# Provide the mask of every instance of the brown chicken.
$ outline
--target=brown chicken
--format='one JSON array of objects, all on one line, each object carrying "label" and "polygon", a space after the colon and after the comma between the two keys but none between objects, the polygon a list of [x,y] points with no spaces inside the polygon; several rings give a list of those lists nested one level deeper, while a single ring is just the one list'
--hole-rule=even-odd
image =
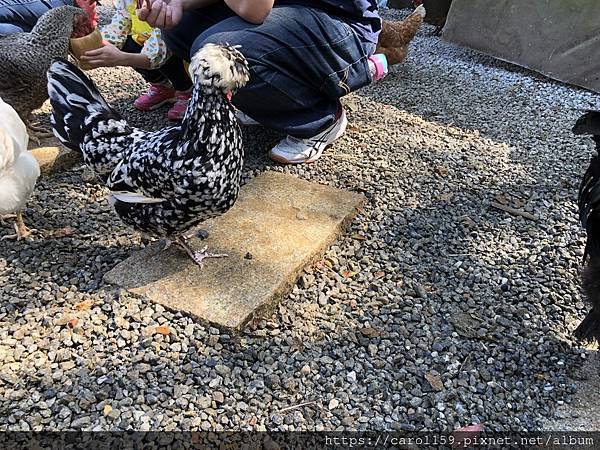
[{"label": "brown chicken", "polygon": [[35,132],[44,133],[49,131],[38,126],[32,125],[30,121],[31,111],[40,108],[48,97],[46,73],[55,57],[67,58],[69,47],[69,38],[73,30],[75,22],[85,13],[82,9],[72,6],[61,6],[48,11],[40,18],[30,33],[16,33],[0,37],[0,96],[3,100],[14,108],[27,127],[31,137],[39,141],[38,137]]},{"label": "brown chicken", "polygon": [[376,53],[382,53],[386,56],[389,65],[393,65],[401,63],[407,56],[409,44],[412,40],[423,22],[426,12],[424,7],[420,5],[407,17],[401,21],[393,21],[383,20],[382,27],[377,46]]}]

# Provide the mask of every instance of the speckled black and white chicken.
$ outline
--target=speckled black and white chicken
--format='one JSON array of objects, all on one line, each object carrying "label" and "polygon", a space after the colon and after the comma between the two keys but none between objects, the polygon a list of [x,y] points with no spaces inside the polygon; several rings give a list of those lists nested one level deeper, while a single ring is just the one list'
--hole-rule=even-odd
[{"label": "speckled black and white chicken", "polygon": [[52,109],[52,123],[55,134],[65,146],[83,153],[84,160],[110,188],[109,202],[121,219],[141,232],[167,238],[183,247],[192,259],[201,266],[204,258],[216,255],[193,251],[187,243],[186,232],[202,221],[226,212],[236,201],[240,185],[243,154],[241,134],[229,96],[247,82],[249,75],[247,62],[238,50],[230,46],[207,44],[193,56],[190,68],[194,81],[194,88],[183,121],[177,125],[151,132],[131,127],[103,98],[91,80],[71,63],[63,60],[54,62],[48,73],[48,87]]},{"label": "speckled black and white chicken", "polygon": [[15,110],[0,98],[0,220],[5,219],[14,214],[16,218],[14,227],[17,234],[5,236],[1,239],[15,238],[19,240],[29,236],[34,231],[27,228],[24,223],[22,213],[40,174],[40,168],[36,159],[27,149],[29,138],[26,127]]},{"label": "speckled black and white chicken", "polygon": [[591,307],[588,314],[577,328],[574,333],[577,338],[587,341],[596,341],[600,344],[600,157],[598,153],[600,149],[600,111],[589,111],[578,119],[572,131],[578,135],[591,135],[596,145],[597,154],[593,156],[589,166],[582,180],[579,191],[578,201],[580,222],[586,231],[587,239],[583,260],[587,263],[582,276],[582,286],[585,298]]},{"label": "speckled black and white chicken", "polygon": [[69,40],[74,28],[82,16],[86,18],[86,14],[82,9],[72,6],[62,6],[51,9],[42,15],[30,33],[17,33],[4,36],[0,36],[0,96],[17,111],[21,119],[25,123],[32,138],[37,139],[36,132],[45,133],[49,131],[30,123],[30,116],[32,111],[41,107],[48,98],[46,78],[46,73],[54,58],[61,57],[67,57],[69,48]]}]

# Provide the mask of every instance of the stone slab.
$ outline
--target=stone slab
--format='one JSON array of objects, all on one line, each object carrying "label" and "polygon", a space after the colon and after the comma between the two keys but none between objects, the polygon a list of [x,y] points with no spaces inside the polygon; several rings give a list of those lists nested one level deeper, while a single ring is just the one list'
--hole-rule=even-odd
[{"label": "stone slab", "polygon": [[534,1],[512,0],[454,0],[449,13],[443,35],[445,40],[474,49],[495,57],[538,72],[556,80],[584,87],[600,93],[600,29],[597,24],[600,19],[600,0],[542,0]]},{"label": "stone slab", "polygon": [[83,163],[81,155],[62,146],[55,137],[41,139],[40,145],[30,139],[29,149],[40,165],[40,170],[43,175],[47,175],[68,169],[79,163]]},{"label": "stone slab", "polygon": [[274,172],[265,172],[242,187],[238,201],[227,214],[203,223],[201,228],[209,230],[209,236],[205,241],[193,240],[192,245],[198,249],[207,244],[210,251],[229,254],[227,258],[206,260],[202,269],[191,262],[180,249],[174,246],[156,255],[155,247],[151,246],[131,256],[104,275],[105,281],[122,287],[137,295],[145,297],[170,309],[184,312],[222,328],[238,331],[255,315],[269,312],[291,289],[304,267],[320,257],[357,213],[358,208],[364,200],[363,195],[301,180],[293,176]]}]

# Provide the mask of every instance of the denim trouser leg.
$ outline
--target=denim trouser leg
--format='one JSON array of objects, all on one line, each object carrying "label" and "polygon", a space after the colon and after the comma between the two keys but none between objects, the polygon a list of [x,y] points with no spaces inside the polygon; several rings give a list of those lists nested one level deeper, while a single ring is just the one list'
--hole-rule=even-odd
[{"label": "denim trouser leg", "polygon": [[46,12],[52,8],[65,5],[73,5],[73,0],[0,0],[0,35],[9,34],[22,31],[29,32],[35,25],[38,19]]},{"label": "denim trouser leg", "polygon": [[[235,105],[247,114],[267,127],[300,138],[311,137],[332,124],[339,108],[339,98],[369,83],[371,78],[368,68],[367,56],[374,51],[374,45],[363,43],[349,26],[340,20],[316,9],[296,6],[281,6],[273,9],[263,24],[257,25],[250,24],[235,16],[226,8],[220,8],[223,19],[217,21],[219,8],[205,8],[186,14],[183,22],[174,30],[166,34],[167,43],[175,53],[191,48],[192,55],[206,43],[227,43],[241,46],[241,51],[248,60],[251,68],[251,81],[233,97]],[[209,9],[211,14],[204,13]]]},{"label": "denim trouser leg", "polygon": [[0,36],[2,36],[16,33],[28,31],[24,28],[10,23],[1,23],[0,21]]}]

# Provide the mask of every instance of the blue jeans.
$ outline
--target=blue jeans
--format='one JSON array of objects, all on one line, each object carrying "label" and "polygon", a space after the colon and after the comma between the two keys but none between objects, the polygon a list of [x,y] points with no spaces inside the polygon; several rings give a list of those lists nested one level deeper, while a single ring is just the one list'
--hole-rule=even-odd
[{"label": "blue jeans", "polygon": [[20,32],[29,32],[35,25],[38,19],[46,12],[52,8],[65,5],[73,5],[73,0],[0,0],[0,36]]},{"label": "blue jeans", "polygon": [[265,21],[259,25],[251,24],[238,17],[225,5],[218,4],[185,13],[178,27],[163,33],[168,47],[177,55],[187,60],[206,43],[225,43],[241,46],[240,50],[248,60],[251,71],[250,82],[233,97],[234,104],[242,111],[265,126],[286,134],[301,138],[311,137],[330,126],[336,119],[341,97],[370,83],[371,79],[367,58],[375,51],[375,44],[362,41],[347,23],[320,10],[301,6],[275,6]]}]

